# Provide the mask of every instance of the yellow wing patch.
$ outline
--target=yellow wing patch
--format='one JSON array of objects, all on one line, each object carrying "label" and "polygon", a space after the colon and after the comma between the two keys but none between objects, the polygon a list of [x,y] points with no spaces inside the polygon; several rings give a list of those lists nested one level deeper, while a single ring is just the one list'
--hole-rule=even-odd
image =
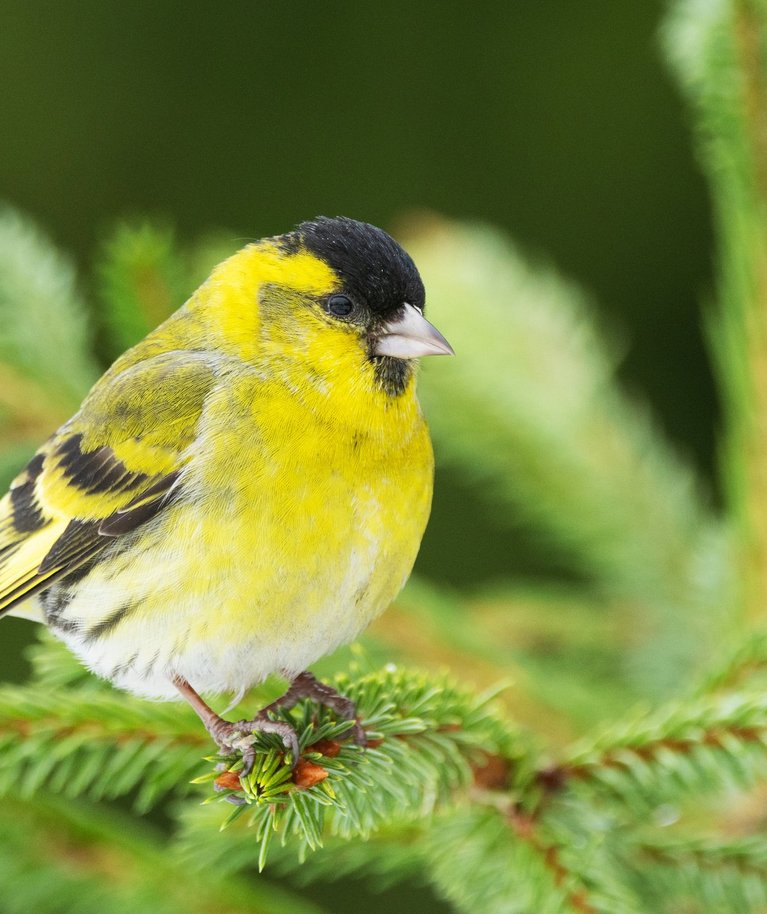
[{"label": "yellow wing patch", "polygon": [[5,560],[0,555],[0,612],[7,610],[14,604],[30,596],[39,589],[48,581],[52,574],[40,575],[39,568],[45,558],[66,528],[66,522],[61,521],[54,524],[50,524],[38,533],[32,535],[17,543]]},{"label": "yellow wing patch", "polygon": [[80,411],[47,442],[14,481],[8,494],[0,502],[0,614],[89,562],[118,537],[153,518],[171,498],[185,459],[183,453],[193,440],[205,400],[216,381],[216,370],[196,353],[177,352],[150,359],[102,381],[93,389]]},{"label": "yellow wing patch", "polygon": [[[31,478],[29,466],[21,478],[25,480],[13,487],[2,503],[6,522],[5,545],[0,554],[0,613],[52,584],[59,577],[69,574],[94,558],[118,536],[128,532],[155,516],[168,500],[179,472],[151,476],[141,473],[130,473],[106,445],[93,452],[81,451],[80,435],[66,437],[47,453],[38,453],[31,463],[35,474]],[[53,479],[54,501],[44,495],[48,473]],[[84,514],[76,509],[83,505],[89,510]],[[98,513],[94,516],[93,506],[98,504]]]},{"label": "yellow wing patch", "polygon": [[0,501],[0,572],[9,559],[11,554],[18,549],[21,542],[31,534],[42,528],[48,521],[39,502],[36,489],[36,482],[42,470],[44,455],[40,451],[13,481],[9,492]]}]

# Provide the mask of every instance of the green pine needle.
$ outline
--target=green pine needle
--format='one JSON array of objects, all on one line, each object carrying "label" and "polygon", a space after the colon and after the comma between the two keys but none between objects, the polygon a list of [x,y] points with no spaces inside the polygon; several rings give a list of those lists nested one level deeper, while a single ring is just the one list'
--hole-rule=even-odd
[{"label": "green pine needle", "polygon": [[[493,712],[489,697],[474,696],[443,679],[403,670],[391,669],[352,680],[340,678],[336,685],[355,702],[369,742],[364,749],[348,740],[351,722],[335,720],[331,713],[311,702],[302,702],[294,709],[277,716],[295,726],[302,754],[295,771],[277,735],[260,733],[255,734],[256,765],[240,785],[225,776],[243,770],[239,753],[219,763],[196,783],[215,782],[220,798],[239,803],[223,823],[228,825],[243,816],[261,841],[278,834],[283,844],[290,841],[300,855],[322,846],[325,835],[366,838],[387,824],[421,818],[454,801],[472,782],[473,767],[489,756],[505,758],[518,779],[534,770],[517,735]],[[267,852],[254,841],[253,853],[264,864]]]},{"label": "green pine needle", "polygon": [[626,806],[639,817],[660,804],[702,794],[709,796],[725,789],[744,788],[767,776],[767,705],[762,694],[733,693],[677,703],[621,723],[608,732],[574,746],[561,762],[541,774],[542,784],[556,792],[563,785],[577,790],[595,791]]},{"label": "green pine needle", "polygon": [[114,358],[136,343],[182,305],[194,288],[188,267],[178,248],[173,231],[169,228],[144,222],[135,225],[125,224],[118,225],[110,238],[104,245],[98,269],[101,297],[104,304],[102,314],[106,327],[110,358]]},{"label": "green pine needle", "polygon": [[[58,251],[30,219],[7,206],[0,208],[0,369],[5,365],[20,372],[21,376],[41,385],[47,398],[56,406],[51,412],[75,408],[99,375],[90,353],[90,337],[86,320],[86,309],[78,291],[74,267],[70,259]],[[27,408],[35,410],[36,404],[30,403],[27,391]],[[0,383],[6,386],[10,382],[0,374]]]}]

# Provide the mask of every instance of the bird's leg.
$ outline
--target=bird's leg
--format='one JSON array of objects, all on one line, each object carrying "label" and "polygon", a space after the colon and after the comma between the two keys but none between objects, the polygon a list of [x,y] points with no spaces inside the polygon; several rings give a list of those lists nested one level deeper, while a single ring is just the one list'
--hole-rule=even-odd
[{"label": "bird's leg", "polygon": [[255,731],[276,733],[281,737],[284,745],[291,752],[294,767],[300,756],[298,739],[294,728],[286,722],[269,720],[264,708],[253,720],[232,722],[225,720],[213,711],[183,677],[177,675],[171,680],[180,693],[198,715],[209,733],[221,751],[228,755],[234,750],[242,751],[243,767],[239,775],[248,776],[255,762],[255,753],[253,746]]},{"label": "bird's leg", "polygon": [[337,713],[342,718],[355,721],[352,731],[356,743],[363,746],[367,743],[366,736],[357,716],[354,702],[326,684],[319,682],[311,672],[305,670],[293,679],[290,686],[284,695],[264,708],[259,714],[259,718],[272,710],[292,708],[298,701],[304,698],[308,698],[326,706]]},{"label": "bird's leg", "polygon": [[331,687],[318,681],[311,672],[305,671],[294,678],[285,694],[264,708],[253,719],[230,722],[215,713],[184,678],[177,675],[173,677],[173,683],[180,693],[196,712],[221,751],[228,754],[237,749],[242,753],[244,763],[241,776],[249,774],[255,762],[255,752],[253,748],[254,735],[255,731],[276,733],[281,737],[284,745],[291,753],[294,767],[300,756],[298,739],[294,728],[288,722],[271,720],[268,715],[270,711],[292,708],[300,699],[309,698],[332,709],[342,718],[355,721],[352,731],[356,744],[364,746],[367,742],[365,733],[357,717],[355,704]]}]

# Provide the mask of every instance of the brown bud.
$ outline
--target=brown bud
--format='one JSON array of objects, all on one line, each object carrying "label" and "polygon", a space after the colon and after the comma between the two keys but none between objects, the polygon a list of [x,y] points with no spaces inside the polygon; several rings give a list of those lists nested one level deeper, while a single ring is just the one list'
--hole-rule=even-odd
[{"label": "brown bud", "polygon": [[334,740],[326,739],[322,739],[308,747],[308,752],[316,752],[330,758],[333,758],[337,756],[341,750],[341,744]]},{"label": "brown bud", "polygon": [[307,789],[319,783],[328,777],[327,770],[311,761],[302,758],[297,763],[293,773],[293,780],[297,788],[302,790]]},{"label": "brown bud", "polygon": [[482,763],[473,765],[474,782],[477,787],[489,790],[501,790],[507,786],[510,770],[510,766],[507,760],[495,755],[486,755]]},{"label": "brown bud", "polygon": [[241,789],[240,778],[238,772],[229,771],[225,771],[216,778],[214,782],[216,788],[220,790],[225,790],[229,789],[233,790],[237,790]]}]

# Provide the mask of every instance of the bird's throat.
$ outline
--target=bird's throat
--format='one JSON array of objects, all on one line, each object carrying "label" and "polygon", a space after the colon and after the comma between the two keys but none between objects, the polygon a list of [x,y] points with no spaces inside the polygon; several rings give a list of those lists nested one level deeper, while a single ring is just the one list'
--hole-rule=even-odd
[{"label": "bird's throat", "polygon": [[388,396],[394,398],[402,396],[408,388],[413,378],[413,366],[410,361],[387,356],[371,356],[371,361],[374,367],[375,380],[380,389]]}]

